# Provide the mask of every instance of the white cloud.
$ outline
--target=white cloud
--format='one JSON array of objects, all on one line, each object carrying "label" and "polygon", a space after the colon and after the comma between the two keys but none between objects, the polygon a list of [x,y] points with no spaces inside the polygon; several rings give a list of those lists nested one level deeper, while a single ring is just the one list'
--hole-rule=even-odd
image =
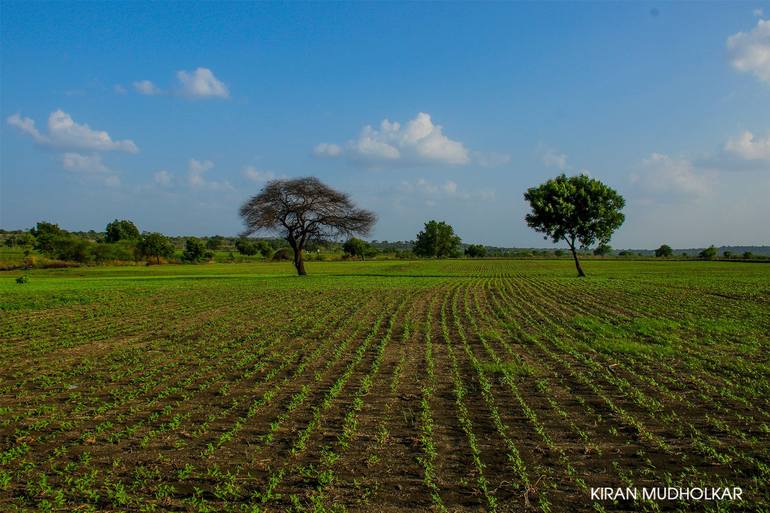
[{"label": "white cloud", "polygon": [[398,148],[388,140],[392,139],[392,135],[399,131],[400,127],[397,123],[393,124],[386,120],[381,123],[382,132],[378,132],[370,126],[366,126],[362,131],[357,141],[350,141],[348,145],[350,152],[356,156],[366,159],[371,158],[375,160],[395,160],[400,158],[401,154]]},{"label": "white cloud", "polygon": [[120,184],[120,180],[118,176],[116,175],[108,175],[104,180],[104,185],[108,187],[118,187]]},{"label": "white cloud", "polygon": [[62,165],[65,170],[78,176],[85,180],[90,180],[99,182],[108,187],[116,187],[120,185],[120,179],[114,171],[104,164],[101,155],[97,154],[85,155],[74,152],[66,152],[59,157]]},{"label": "white cloud", "polygon": [[225,190],[233,190],[233,188],[228,181],[221,182],[207,180],[204,175],[204,174],[215,166],[211,160],[200,161],[195,159],[190,159],[188,165],[188,184],[191,188],[198,189],[207,189],[220,191]]},{"label": "white cloud", "polygon": [[173,175],[165,170],[160,170],[153,174],[153,179],[155,183],[162,186],[166,186],[170,185],[173,179]]},{"label": "white cloud", "polygon": [[314,148],[313,152],[316,156],[325,157],[337,157],[341,155],[343,151],[339,145],[335,144],[324,143],[320,143]]},{"label": "white cloud", "polygon": [[762,8],[756,8],[758,9],[754,9],[752,13],[753,13],[754,16],[760,18],[764,18],[764,12]]},{"label": "white cloud", "polygon": [[472,151],[472,157],[473,161],[483,167],[497,167],[509,163],[511,160],[511,156],[507,154],[492,152],[488,152]]},{"label": "white cloud", "polygon": [[30,136],[38,143],[69,150],[116,151],[122,151],[130,153],[139,152],[136,144],[130,140],[113,141],[106,131],[93,130],[86,124],[77,124],[71,116],[60,109],[50,114],[48,120],[48,135],[41,134],[37,129],[33,120],[29,118],[22,118],[18,113],[7,118],[8,124],[15,126],[23,133]]},{"label": "white cloud", "polygon": [[457,193],[457,184],[454,182],[450,180],[445,183],[442,187],[443,191],[448,194],[452,195]]},{"label": "white cloud", "polygon": [[731,63],[735,69],[755,75],[760,80],[770,84],[770,20],[760,19],[754,29],[746,33],[739,32],[727,38],[727,46],[730,56]]},{"label": "white cloud", "polygon": [[[414,189],[432,195],[439,195],[454,196],[458,195],[458,186],[456,182],[448,180],[443,184],[434,184],[424,179],[420,178],[414,183]],[[410,184],[405,181],[405,185],[409,188]]]},{"label": "white cloud", "polygon": [[243,170],[242,175],[247,179],[255,183],[259,183],[266,182],[275,178],[275,174],[270,171],[262,171],[258,170],[255,166],[246,166]]},{"label": "white cloud", "polygon": [[543,164],[547,167],[554,167],[560,170],[565,170],[567,167],[567,155],[559,152],[551,148],[545,148],[542,152],[542,156],[541,156]]},{"label": "white cloud", "polygon": [[[414,148],[418,154],[427,159],[445,162],[451,164],[465,164],[469,162],[469,152],[461,142],[451,140],[443,134],[442,127],[433,123],[429,114],[420,112],[415,119],[409,121],[400,138],[401,146]],[[399,125],[395,124],[396,130]]]},{"label": "white cloud", "polygon": [[214,167],[213,162],[209,160],[203,161],[199,161],[195,159],[190,159],[188,166],[188,184],[193,187],[201,186],[205,184],[204,173]]},{"label": "white cloud", "polygon": [[112,171],[104,164],[100,155],[84,155],[72,152],[66,152],[61,157],[61,161],[64,168],[69,171],[74,172],[93,174],[98,173],[108,173]]},{"label": "white cloud", "polygon": [[126,89],[123,85],[119,84],[115,84],[113,87],[114,92],[118,94],[123,95],[127,93]]},{"label": "white cloud", "polygon": [[213,73],[210,69],[200,67],[191,72],[182,70],[177,72],[177,77],[182,85],[182,94],[189,97],[200,98],[208,98],[210,97],[229,98],[229,91],[226,85],[215,77]]},{"label": "white cloud", "polygon": [[142,80],[133,82],[133,86],[135,90],[141,94],[146,95],[158,95],[163,92],[154,84],[148,80]]},{"label": "white cloud", "polygon": [[419,195],[424,197],[424,204],[429,207],[435,207],[440,201],[452,198],[457,199],[466,199],[470,196],[463,192],[458,191],[458,186],[456,182],[448,180],[442,184],[435,184],[424,179],[420,178],[413,184],[409,182],[402,182],[402,190],[405,192]]},{"label": "white cloud", "polygon": [[86,124],[77,124],[70,115],[58,109],[50,115],[48,121],[48,127],[49,137],[54,145],[69,148],[77,148],[101,151],[121,151],[135,153],[139,150],[132,140],[113,141],[106,131],[93,130]]},{"label": "white cloud", "polygon": [[727,153],[738,158],[746,160],[770,160],[770,137],[765,139],[759,138],[755,138],[751,131],[745,131],[739,136],[728,139],[724,148]]},{"label": "white cloud", "polygon": [[18,112],[8,117],[6,120],[9,125],[14,126],[23,133],[32,137],[37,142],[41,144],[45,144],[49,142],[48,138],[42,135],[36,128],[34,120],[27,117],[22,118]]},{"label": "white cloud", "polygon": [[431,206],[447,200],[471,200],[492,201],[495,197],[494,191],[484,190],[469,192],[462,190],[456,182],[449,180],[442,183],[435,183],[425,179],[420,178],[413,182],[409,181],[402,181],[398,189],[398,193],[400,197],[410,196],[422,197],[426,205]]},{"label": "white cloud", "polygon": [[690,160],[672,158],[664,154],[654,153],[647,158],[643,160],[642,164],[637,172],[631,174],[631,182],[640,192],[658,197],[669,197],[673,196],[686,197],[699,197],[706,196],[711,192],[714,180],[713,173],[697,169]]},{"label": "white cloud", "polygon": [[442,126],[434,124],[429,114],[420,112],[402,128],[400,123],[384,119],[378,129],[368,125],[362,129],[357,139],[348,141],[344,150],[338,145],[323,143],[315,147],[315,155],[332,156],[344,155],[353,160],[364,161],[373,165],[403,162],[414,164],[422,164],[439,163],[455,165],[468,164],[471,160],[471,153],[461,142],[455,141],[444,135]]}]

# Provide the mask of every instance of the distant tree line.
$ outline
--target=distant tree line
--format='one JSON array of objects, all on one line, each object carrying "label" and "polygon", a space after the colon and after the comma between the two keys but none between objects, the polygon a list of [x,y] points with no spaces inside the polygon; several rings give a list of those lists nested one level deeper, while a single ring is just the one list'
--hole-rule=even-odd
[{"label": "distant tree line", "polygon": [[[225,262],[248,261],[255,259],[282,261],[293,260],[293,251],[282,238],[225,237],[218,235],[207,237],[176,237],[154,232],[141,232],[135,224],[128,220],[115,220],[107,224],[104,231],[67,231],[53,223],[41,221],[28,231],[14,231],[0,230],[0,236],[6,248],[17,248],[32,262],[35,254],[57,261],[85,264],[101,264],[113,262],[146,262],[157,264],[166,262],[199,263],[214,260]],[[413,241],[367,241],[353,236],[343,242],[336,241],[310,242],[305,246],[306,258],[312,260],[336,259],[367,260],[376,258],[397,259],[426,258],[559,258],[568,256],[564,249],[509,248],[463,243],[446,222],[430,220]],[[577,250],[582,257],[593,256],[680,258],[699,258],[705,260],[755,260],[768,259],[767,247],[754,247],[752,252],[742,247],[720,250],[713,246],[703,249],[675,250],[665,243],[655,250],[613,250],[608,244],[601,244],[591,251]]]},{"label": "distant tree line", "polygon": [[[59,262],[73,262],[82,264],[132,261],[159,264],[166,262],[198,263],[211,261],[219,255],[219,261],[237,261],[235,253],[242,259],[291,260],[299,276],[306,274],[304,261],[339,257],[348,259],[409,258],[562,257],[566,253],[563,249],[547,250],[499,248],[475,244],[464,244],[451,225],[444,221],[428,220],[413,241],[366,241],[354,235],[367,235],[377,219],[374,213],[356,206],[347,194],[333,189],[314,177],[270,180],[260,192],[244,203],[240,210],[246,229],[240,237],[170,237],[157,232],[142,232],[132,221],[115,219],[107,224],[103,232],[69,232],[50,222],[41,221],[27,232],[0,232],[6,247],[22,249],[29,265],[34,264],[33,251]],[[617,252],[608,244],[613,233],[621,226],[625,218],[621,211],[626,202],[617,192],[601,182],[584,175],[568,177],[563,174],[538,186],[528,189],[524,196],[531,208],[525,219],[528,225],[555,243],[566,242],[579,276],[585,276],[580,259],[589,255],[601,258],[609,256],[629,257],[655,253],[655,258],[673,258],[674,250],[666,243],[652,252],[624,250]],[[740,253],[724,249],[721,255],[714,245],[698,251],[697,257],[704,260],[727,259],[753,260],[758,257],[748,249]],[[253,238],[259,232],[275,235],[273,237]],[[682,252],[681,256],[691,256],[691,252]]]},{"label": "distant tree line", "polygon": [[[198,263],[211,261],[217,252],[229,253],[229,260],[235,260],[235,254],[246,257],[272,258],[287,245],[281,239],[269,239],[259,240],[235,237],[214,236],[210,237],[172,237],[156,232],[141,232],[133,222],[128,220],[115,220],[107,224],[103,232],[90,231],[86,232],[68,231],[53,223],[41,221],[28,231],[0,232],[5,248],[20,248],[30,265],[35,262],[36,254],[55,261],[72,262],[82,264],[102,264],[110,262],[138,262],[143,261],[156,264],[167,262]],[[277,259],[285,258],[285,255],[278,254]]]}]

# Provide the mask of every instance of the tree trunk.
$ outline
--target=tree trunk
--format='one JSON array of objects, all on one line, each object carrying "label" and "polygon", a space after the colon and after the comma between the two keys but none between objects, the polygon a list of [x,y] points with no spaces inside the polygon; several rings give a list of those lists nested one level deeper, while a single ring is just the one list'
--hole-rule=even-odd
[{"label": "tree trunk", "polygon": [[298,249],[294,249],[294,265],[297,271],[298,275],[303,276],[307,275],[304,265],[304,261],[301,249],[297,248]]},{"label": "tree trunk", "polygon": [[570,248],[573,256],[578,274],[578,277],[585,277],[585,274],[580,264],[576,250],[575,250],[574,246],[571,246]]}]

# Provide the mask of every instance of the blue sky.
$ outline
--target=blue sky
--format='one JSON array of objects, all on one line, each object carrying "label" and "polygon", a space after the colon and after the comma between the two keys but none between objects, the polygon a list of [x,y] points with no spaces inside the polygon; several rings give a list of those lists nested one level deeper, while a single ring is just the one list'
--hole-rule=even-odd
[{"label": "blue sky", "polygon": [[351,194],[358,204],[376,211],[380,218],[372,239],[410,240],[428,218],[449,221],[465,241],[510,246],[549,245],[525,225],[524,190],[557,174],[585,172],[610,184],[627,198],[626,222],[612,240],[613,247],[701,246],[709,244],[768,244],[770,235],[770,20],[770,3],[383,3],[354,4],[178,3],[1,3],[0,227],[26,229],[39,220],[51,220],[68,229],[101,229],[113,218],[130,218],[144,230],[189,235],[236,234],[242,229],[237,207],[272,177],[315,176]]}]

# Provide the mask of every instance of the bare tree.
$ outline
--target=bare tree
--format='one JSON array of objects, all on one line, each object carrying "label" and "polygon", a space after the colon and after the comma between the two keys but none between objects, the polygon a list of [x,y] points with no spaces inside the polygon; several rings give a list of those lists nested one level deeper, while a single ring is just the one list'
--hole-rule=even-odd
[{"label": "bare tree", "polygon": [[272,180],[267,183],[260,193],[248,200],[239,210],[246,226],[245,235],[263,231],[276,233],[287,240],[294,252],[294,265],[299,275],[307,275],[304,266],[303,251],[307,242],[312,241],[320,242],[354,234],[367,235],[376,221],[376,215],[369,211],[355,207],[347,194],[334,190],[313,176],[289,180],[285,179]]}]

